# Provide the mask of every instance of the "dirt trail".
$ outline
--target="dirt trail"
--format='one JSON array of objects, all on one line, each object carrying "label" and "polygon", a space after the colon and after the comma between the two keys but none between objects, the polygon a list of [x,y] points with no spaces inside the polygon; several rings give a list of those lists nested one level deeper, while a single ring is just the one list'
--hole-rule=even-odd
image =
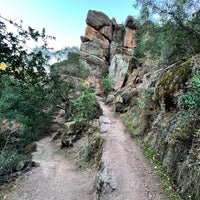
[{"label": "dirt trail", "polygon": [[161,186],[161,183],[151,168],[149,162],[146,160],[137,144],[131,139],[129,134],[127,133],[123,123],[120,119],[116,118],[110,108],[107,107],[104,103],[100,101],[101,106],[103,110],[104,116],[107,126],[109,125],[107,132],[103,134],[106,141],[103,156],[103,160],[104,166],[100,178],[104,184],[102,188],[102,193],[100,199],[107,200],[166,200],[168,199],[165,195],[163,190]]},{"label": "dirt trail", "polygon": [[76,165],[72,161],[67,159],[61,152],[56,152],[56,147],[54,143],[52,143],[50,138],[44,138],[37,143],[37,152],[35,152],[33,156],[33,160],[39,163],[39,167],[34,169],[26,175],[24,179],[21,183],[11,194],[7,196],[6,200],[82,200],[95,200],[93,185],[95,175],[85,171],[81,171],[77,169]]},{"label": "dirt trail", "polygon": [[103,112],[103,120],[101,117],[101,129],[102,135],[105,139],[105,145],[102,158],[103,162],[103,167],[98,178],[96,178],[96,174],[78,170],[73,161],[66,158],[56,145],[55,143],[52,143],[50,138],[44,138],[37,143],[37,152],[34,153],[33,160],[39,163],[39,166],[26,174],[24,179],[4,200],[93,200],[97,199],[96,192],[94,185],[95,179],[98,180],[99,185],[97,184],[100,194],[99,199],[104,200],[168,200],[164,193],[160,182],[150,166],[149,162],[146,160],[137,144],[131,139],[124,126],[121,120],[114,116],[114,113],[101,100],[100,102]]}]

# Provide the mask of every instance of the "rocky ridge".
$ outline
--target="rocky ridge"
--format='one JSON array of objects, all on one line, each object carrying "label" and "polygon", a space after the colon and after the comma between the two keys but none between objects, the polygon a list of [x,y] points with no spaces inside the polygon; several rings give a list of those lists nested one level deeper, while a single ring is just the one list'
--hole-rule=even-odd
[{"label": "rocky ridge", "polygon": [[86,21],[87,25],[85,33],[85,36],[81,36],[82,43],[80,49],[81,56],[84,61],[90,66],[91,70],[91,74],[88,80],[89,82],[97,87],[97,91],[101,92],[101,79],[108,74],[115,80],[115,87],[116,89],[121,87],[126,73],[128,68],[128,64],[133,55],[133,50],[136,46],[135,33],[136,28],[133,17],[128,16],[126,20],[125,25],[117,24],[115,19],[110,20],[107,15],[101,12],[90,10],[88,13]]},{"label": "rocky ridge", "polygon": [[[164,169],[170,175],[171,181],[175,184],[175,189],[180,195],[182,199],[192,199],[194,200],[199,199],[200,184],[199,186],[200,170],[199,166],[200,158],[199,133],[198,135],[199,126],[198,119],[193,120],[192,115],[186,114],[180,106],[179,101],[180,97],[191,91],[191,80],[200,69],[200,56],[196,55],[188,59],[178,61],[165,68],[161,68],[157,70],[153,70],[134,58],[129,66],[122,88],[116,92],[108,95],[106,102],[113,105],[116,112],[120,112],[126,123],[129,127],[133,134],[133,136],[139,138],[140,141],[146,144],[153,149],[161,161]],[[192,120],[196,121],[191,127]]]}]

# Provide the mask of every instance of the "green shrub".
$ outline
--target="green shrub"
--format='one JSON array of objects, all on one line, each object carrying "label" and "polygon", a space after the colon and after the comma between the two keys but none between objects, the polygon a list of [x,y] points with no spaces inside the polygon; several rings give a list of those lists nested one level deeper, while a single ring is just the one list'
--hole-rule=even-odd
[{"label": "green shrub", "polygon": [[200,73],[197,73],[191,80],[191,90],[184,94],[179,97],[179,101],[178,101],[181,108],[188,110],[195,110],[196,112],[200,112]]},{"label": "green shrub", "polygon": [[147,100],[151,100],[152,101],[153,100],[154,90],[152,89],[147,89],[143,91],[141,95],[142,98]]},{"label": "green shrub", "polygon": [[1,150],[0,155],[0,175],[4,174],[9,173],[16,169],[17,164],[24,158],[14,150]]},{"label": "green shrub", "polygon": [[[2,91],[1,89],[0,110],[1,110],[0,117],[6,119],[13,120],[23,125],[25,129],[25,133],[30,132],[36,132],[43,127],[47,126],[50,120],[51,113],[55,107],[56,101],[56,96],[52,96],[54,92],[52,87],[42,86],[42,82],[37,82],[34,84],[31,82],[22,83],[14,78],[7,76],[1,76],[1,85]],[[54,107],[51,106],[54,105]]]},{"label": "green shrub", "polygon": [[102,83],[103,89],[105,94],[107,94],[112,91],[112,88],[114,84],[114,80],[109,76],[105,76],[107,77],[103,78]]},{"label": "green shrub", "polygon": [[179,107],[181,108],[179,116],[180,120],[179,119],[179,124],[177,124],[178,128],[182,131],[178,134],[182,136],[180,137],[186,137],[184,138],[188,141],[192,141],[192,140],[195,135],[197,131],[200,127],[199,125],[200,115],[200,73],[198,73],[194,75],[190,82],[191,88],[189,91],[179,97],[178,102]]},{"label": "green shrub", "polygon": [[53,72],[57,71],[61,74],[63,74],[71,76],[83,78],[87,78],[88,77],[90,73],[90,69],[87,65],[87,64],[80,60],[80,55],[79,53],[69,52],[68,57],[68,59],[54,64],[51,67],[51,71]]},{"label": "green shrub", "polygon": [[[5,70],[0,70],[0,119],[4,120],[13,121],[23,127],[23,132],[18,133],[8,126],[2,132],[2,127],[0,123],[0,175],[12,172],[21,158],[20,154],[24,147],[36,139],[38,133],[42,133],[42,128],[46,127],[50,121],[53,112],[58,101],[59,94],[58,90],[60,85],[59,86],[58,78],[46,73],[46,67],[48,67],[48,63],[49,56],[46,52],[48,51],[48,39],[55,38],[47,35],[44,28],[41,32],[34,29],[29,26],[25,29],[22,22],[18,23],[0,16],[0,27],[1,49],[0,64],[4,62],[7,66]],[[36,46],[40,45],[40,47],[27,51],[27,46],[30,41]],[[8,22],[14,29],[12,33],[6,26]]]},{"label": "green shrub", "polygon": [[75,118],[81,120],[85,121],[85,123],[87,123],[91,120],[95,118],[96,112],[95,106],[96,98],[94,93],[91,93],[83,92],[82,95],[77,98],[74,103],[75,114]]},{"label": "green shrub", "polygon": [[87,145],[85,148],[84,155],[85,153],[85,160],[89,161],[92,153],[91,146],[91,137],[92,133],[89,132],[89,127],[91,119],[92,120],[96,117],[97,113],[96,102],[97,102],[96,97],[94,93],[86,92],[87,91],[83,92],[81,96],[80,96],[75,100],[74,105],[75,114],[74,118],[76,122],[76,123],[80,123],[84,125],[87,128],[85,129],[87,136]]},{"label": "green shrub", "polygon": [[142,109],[150,108],[152,106],[153,102],[154,90],[152,89],[147,89],[143,91],[140,98],[137,99],[137,103],[139,108]]},{"label": "green shrub", "polygon": [[133,136],[136,136],[138,133],[138,129],[137,125],[133,122],[133,119],[129,119],[128,117],[125,117],[124,122],[129,131],[131,132]]}]

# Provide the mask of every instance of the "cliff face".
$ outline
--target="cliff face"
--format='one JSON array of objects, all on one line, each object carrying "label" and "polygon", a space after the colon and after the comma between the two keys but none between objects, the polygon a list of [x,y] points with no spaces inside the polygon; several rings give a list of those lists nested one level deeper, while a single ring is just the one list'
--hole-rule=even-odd
[{"label": "cliff face", "polygon": [[[115,110],[122,113],[122,115],[132,131],[134,135],[138,137],[143,142],[148,145],[158,154],[164,168],[169,174],[171,179],[176,186],[175,188],[184,200],[189,199],[193,199],[195,200],[200,198],[200,164],[200,136],[199,132],[200,128],[199,117],[199,109],[192,110],[192,108],[198,101],[195,100],[196,96],[199,90],[199,86],[192,90],[194,80],[199,80],[199,75],[196,77],[200,70],[200,54],[186,60],[181,60],[167,67],[156,70],[153,70],[133,58],[130,64],[124,80],[123,87],[114,94],[115,98]],[[189,98],[184,101],[184,108],[180,103],[189,93]],[[190,109],[186,108],[191,105]]]},{"label": "cliff face", "polygon": [[[115,80],[115,84],[116,88],[121,88],[128,66],[130,60],[133,55],[133,50],[136,46],[135,37],[135,32],[134,19],[130,16],[127,17],[125,25],[118,25],[115,19],[110,20],[104,13],[90,10],[88,13],[86,21],[87,25],[85,33],[85,36],[81,36],[82,43],[80,49],[81,56],[83,60],[87,62],[91,69],[91,76],[87,79],[97,87],[100,92],[101,88],[100,80],[108,74]],[[117,64],[120,62],[122,65]],[[119,72],[123,70],[123,73]]]}]

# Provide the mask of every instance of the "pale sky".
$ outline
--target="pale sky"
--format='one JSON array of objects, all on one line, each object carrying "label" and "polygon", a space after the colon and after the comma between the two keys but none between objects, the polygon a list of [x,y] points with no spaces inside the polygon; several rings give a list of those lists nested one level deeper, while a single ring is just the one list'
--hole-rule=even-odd
[{"label": "pale sky", "polygon": [[80,47],[80,36],[85,34],[86,23],[85,21],[87,16],[88,10],[94,10],[104,12],[110,19],[114,17],[118,23],[123,23],[128,15],[137,16],[137,12],[134,10],[133,5],[134,0],[0,0],[0,15],[6,18],[18,21],[21,20],[25,23],[24,24],[36,29],[37,30],[42,30],[42,28],[45,28],[48,35],[52,35],[56,37],[56,41],[49,44],[56,49],[60,49],[67,46],[75,46]]}]

